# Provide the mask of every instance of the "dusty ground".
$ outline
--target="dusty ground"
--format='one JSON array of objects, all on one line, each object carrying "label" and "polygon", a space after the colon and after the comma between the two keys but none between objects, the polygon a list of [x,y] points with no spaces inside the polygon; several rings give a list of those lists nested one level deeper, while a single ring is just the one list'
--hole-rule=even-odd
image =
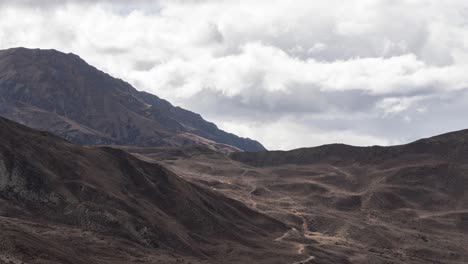
[{"label": "dusty ground", "polygon": [[300,259],[287,244],[278,243],[274,240],[289,229],[284,223],[249,208],[238,201],[226,197],[218,192],[190,183],[158,164],[145,162],[123,151],[111,148],[87,148],[72,144],[52,134],[36,131],[4,119],[0,118],[0,263],[176,263],[246,263],[253,260],[257,263],[289,263]]},{"label": "dusty ground", "polygon": [[324,263],[328,254],[342,257],[341,262],[362,263],[468,263],[468,213],[466,187],[468,170],[464,164],[438,157],[429,158],[416,155],[410,157],[402,156],[377,162],[335,162],[323,161],[307,164],[287,164],[256,166],[248,165],[220,154],[195,148],[182,150],[132,149],[139,158],[161,162],[186,179],[207,187],[243,202],[252,208],[286,223],[292,228],[276,239],[277,243],[287,243],[304,261],[295,263]]},{"label": "dusty ground", "polygon": [[420,141],[405,146],[360,148],[342,145],[334,145],[283,152],[235,153],[227,155],[203,147],[181,148],[121,148],[126,151],[106,147],[87,148],[74,145],[48,133],[36,131],[0,118],[0,263],[263,263],[268,264],[331,263],[436,263],[459,264],[468,262],[468,164],[468,131],[460,132]]}]

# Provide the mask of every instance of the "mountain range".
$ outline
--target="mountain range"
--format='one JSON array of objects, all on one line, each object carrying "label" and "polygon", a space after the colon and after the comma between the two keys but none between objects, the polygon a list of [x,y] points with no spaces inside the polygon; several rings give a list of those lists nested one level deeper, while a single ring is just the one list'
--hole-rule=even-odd
[{"label": "mountain range", "polygon": [[186,263],[213,264],[222,263],[309,264],[313,263],[412,264],[435,263],[459,264],[468,262],[468,129],[419,140],[405,145],[361,147],[338,144],[284,151],[266,151],[260,143],[224,132],[195,113],[173,106],[169,102],[135,88],[94,68],[75,55],[51,50],[34,50],[18,48],[0,51],[0,116],[0,147],[0,263]]}]

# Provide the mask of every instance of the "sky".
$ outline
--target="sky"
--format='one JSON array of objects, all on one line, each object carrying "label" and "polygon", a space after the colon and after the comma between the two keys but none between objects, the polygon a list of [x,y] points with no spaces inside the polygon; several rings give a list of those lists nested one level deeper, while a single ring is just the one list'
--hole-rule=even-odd
[{"label": "sky", "polygon": [[343,143],[362,146],[403,144],[417,139],[468,127],[468,1],[464,0],[293,0],[257,0],[253,1],[205,0],[132,1],[116,0],[68,0],[0,0],[0,49],[20,47],[51,49],[75,53],[96,67],[116,77],[126,80],[139,90],[150,92],[177,105],[198,113],[224,130],[258,140],[269,149],[291,149],[333,143]]}]

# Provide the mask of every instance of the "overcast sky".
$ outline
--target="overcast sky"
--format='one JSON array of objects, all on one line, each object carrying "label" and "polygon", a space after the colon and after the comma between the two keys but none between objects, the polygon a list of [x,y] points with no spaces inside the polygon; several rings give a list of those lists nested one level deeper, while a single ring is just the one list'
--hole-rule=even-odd
[{"label": "overcast sky", "polygon": [[148,91],[187,109],[197,112],[223,129],[241,136],[257,139],[270,149],[289,149],[338,142],[356,145],[384,145],[405,143],[419,138],[468,127],[468,0],[293,0],[256,0],[230,1],[226,0],[116,1],[94,1],[24,0],[8,1],[0,0],[0,49],[20,46],[32,48],[50,48],[77,54],[94,66],[129,82],[138,89]]}]

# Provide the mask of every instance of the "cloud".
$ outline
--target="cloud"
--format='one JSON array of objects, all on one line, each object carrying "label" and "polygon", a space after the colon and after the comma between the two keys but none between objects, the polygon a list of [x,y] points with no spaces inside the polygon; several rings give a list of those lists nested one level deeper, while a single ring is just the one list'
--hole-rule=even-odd
[{"label": "cloud", "polygon": [[435,0],[391,0],[311,1],[261,0],[252,2],[196,0],[160,1],[72,1],[26,1],[0,1],[0,48],[20,46],[39,48],[53,48],[78,54],[92,64],[120,78],[127,80],[140,89],[154,93],[176,104],[197,112],[229,131],[258,139],[271,149],[286,149],[336,142],[363,145],[404,143],[421,137],[466,127],[462,113],[468,110],[466,102],[468,59],[468,1],[452,0],[443,3]]}]

